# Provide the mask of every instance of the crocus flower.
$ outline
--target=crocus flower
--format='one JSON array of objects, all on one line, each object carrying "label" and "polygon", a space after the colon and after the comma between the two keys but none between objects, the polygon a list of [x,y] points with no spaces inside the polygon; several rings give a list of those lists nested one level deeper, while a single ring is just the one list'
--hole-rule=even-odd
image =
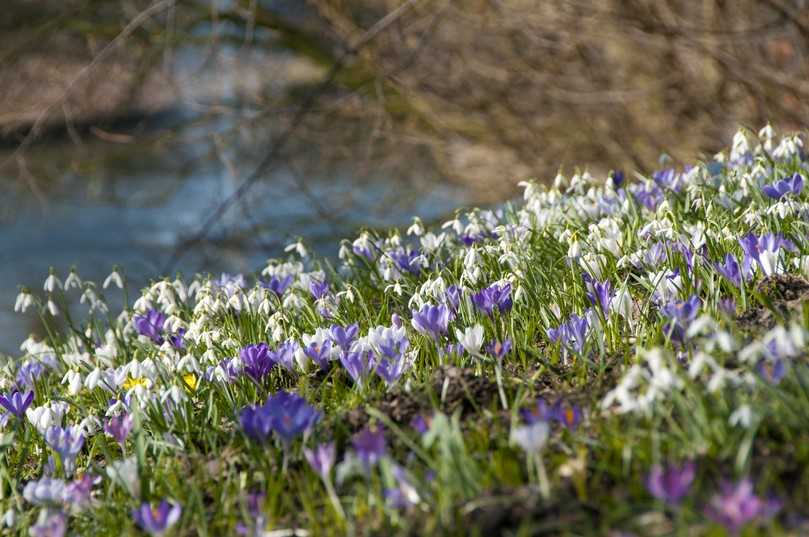
[{"label": "crocus flower", "polygon": [[65,537],[67,530],[67,517],[61,510],[51,509],[45,509],[41,511],[36,523],[30,529],[28,534],[32,537]]},{"label": "crocus flower", "polygon": [[453,312],[457,313],[460,307],[461,297],[461,290],[459,286],[455,285],[450,285],[446,290],[445,295],[445,303],[450,307]]},{"label": "crocus flower", "polygon": [[265,282],[264,281],[260,282],[260,286],[271,291],[280,298],[293,281],[293,277],[290,275],[280,278],[274,275],[269,281]]},{"label": "crocus flower", "polygon": [[134,520],[140,528],[150,535],[155,536],[162,536],[172,526],[179,520],[182,510],[180,505],[163,499],[158,506],[154,507],[148,503],[144,502],[139,508],[133,509],[132,516]]},{"label": "crocus flower", "polygon": [[644,206],[649,211],[654,212],[659,204],[664,200],[664,194],[660,187],[653,183],[645,184],[639,184],[637,183],[630,186],[629,189],[631,193],[635,198],[637,202]]},{"label": "crocus flower", "polygon": [[446,334],[450,318],[450,309],[444,304],[436,306],[426,304],[418,311],[412,311],[412,317],[411,324],[418,332],[431,337],[437,341],[441,335]]},{"label": "crocus flower", "polygon": [[66,473],[71,474],[74,466],[75,460],[82,448],[85,440],[84,434],[78,426],[71,426],[65,427],[53,426],[48,428],[45,434],[45,439],[48,445],[57,452],[60,456],[65,469]]},{"label": "crocus flower", "polygon": [[409,368],[412,362],[404,355],[400,355],[395,358],[382,358],[376,367],[376,372],[383,380],[388,387],[393,386]]},{"label": "crocus flower", "polygon": [[421,253],[417,250],[398,248],[388,253],[399,269],[407,272],[418,277],[421,271]]},{"label": "crocus flower", "polygon": [[343,352],[340,356],[340,362],[349,374],[356,385],[362,388],[368,378],[377,366],[376,359],[373,352],[369,351],[360,351],[356,352]]},{"label": "crocus flower", "polygon": [[680,466],[671,466],[665,469],[659,465],[653,465],[651,469],[646,482],[647,488],[654,497],[665,502],[672,504],[677,504],[688,492],[695,476],[695,465],[691,460]]},{"label": "crocus flower", "polygon": [[776,233],[768,233],[764,234],[759,237],[751,233],[738,240],[744,252],[743,267],[743,274],[746,276],[752,274],[753,262],[763,271],[766,276],[773,275],[779,268],[780,250],[784,249],[792,251],[797,251],[794,243],[780,234]]},{"label": "crocus flower", "polygon": [[714,265],[717,271],[737,288],[741,287],[742,279],[742,275],[740,267],[734,255],[729,253],[726,254],[724,264],[718,263]]},{"label": "crocus flower", "polygon": [[548,421],[553,415],[549,409],[546,402],[542,398],[538,398],[532,406],[520,410],[520,414],[524,422],[529,425],[533,424],[540,421]]},{"label": "crocus flower", "polygon": [[329,284],[325,281],[314,280],[309,284],[309,289],[314,298],[318,300],[329,294],[330,290]]},{"label": "crocus flower", "polygon": [[569,430],[575,430],[578,426],[582,419],[582,413],[580,407],[577,405],[559,400],[555,404],[551,412],[553,418]]},{"label": "crocus flower", "polygon": [[405,469],[397,464],[392,465],[392,475],[395,482],[395,486],[384,490],[385,499],[389,506],[395,509],[405,509],[414,506],[420,501],[420,497],[417,491],[408,477]]},{"label": "crocus flower", "polygon": [[494,307],[497,307],[500,313],[504,313],[510,310],[512,306],[511,291],[511,283],[500,284],[496,283],[472,295],[471,300],[476,307],[490,316],[493,314]]},{"label": "crocus flower", "polygon": [[536,454],[543,448],[548,439],[550,431],[550,427],[547,421],[539,420],[527,425],[516,426],[512,429],[510,438],[511,442],[518,445],[528,454]]},{"label": "crocus flower", "polygon": [[455,330],[456,337],[459,344],[470,354],[475,354],[479,352],[483,343],[484,329],[479,323],[474,326],[468,327],[462,332],[458,329]]},{"label": "crocus flower", "polygon": [[803,188],[803,178],[799,173],[795,173],[791,178],[779,180],[772,184],[767,184],[762,187],[763,193],[772,199],[777,200],[787,195],[791,194],[796,196],[800,195]]},{"label": "crocus flower", "polygon": [[270,425],[273,431],[280,437],[284,444],[288,444],[297,437],[313,426],[320,418],[320,413],[315,409],[301,396],[281,390],[274,394],[269,396],[263,408],[270,416]]},{"label": "crocus flower", "polygon": [[586,317],[580,317],[573,313],[567,323],[567,344],[573,348],[579,355],[583,350],[589,325]]},{"label": "crocus flower", "polygon": [[504,356],[511,352],[512,347],[512,343],[510,339],[506,339],[501,343],[500,341],[494,340],[487,344],[486,349],[487,353],[488,353],[498,360],[502,360]]},{"label": "crocus flower", "polygon": [[685,332],[690,324],[696,317],[699,311],[701,304],[699,297],[695,295],[684,301],[674,301],[667,304],[661,309],[662,314],[670,320],[664,326],[663,330],[672,340],[680,342],[684,339]]},{"label": "crocus flower", "polygon": [[276,351],[270,351],[269,353],[271,362],[278,364],[285,368],[286,370],[291,372],[294,370],[295,362],[295,355],[299,348],[298,344],[290,339],[280,344]]},{"label": "crocus flower", "polygon": [[315,363],[323,370],[328,369],[331,363],[331,355],[332,345],[331,341],[325,341],[321,344],[314,340],[311,344],[303,349],[304,354]]},{"label": "crocus flower", "polygon": [[344,328],[344,327],[337,325],[332,325],[329,330],[332,341],[339,347],[345,351],[350,350],[351,345],[356,338],[357,337],[359,328],[356,323]]},{"label": "crocus flower", "polygon": [[328,478],[336,458],[336,453],[335,444],[332,442],[318,445],[316,448],[311,450],[306,448],[303,450],[305,458],[313,470],[324,480]]},{"label": "crocus flower", "polygon": [[367,470],[377,463],[386,453],[386,444],[384,430],[382,427],[372,427],[368,426],[363,429],[354,435],[352,443],[355,451],[359,459]]},{"label": "crocus flower", "polygon": [[776,500],[764,500],[755,495],[752,482],[748,479],[744,479],[735,484],[723,483],[720,492],[713,496],[706,510],[706,516],[726,527],[731,533],[736,534],[747,524],[756,520],[764,520],[773,516],[780,508],[780,503]]},{"label": "crocus flower", "polygon": [[266,343],[258,343],[260,344],[249,345],[243,348],[240,352],[240,356],[243,366],[244,372],[252,378],[255,382],[260,382],[262,378],[268,374],[274,363],[269,353],[269,349]]},{"label": "crocus flower", "polygon": [[245,434],[252,439],[259,442],[265,442],[269,437],[272,431],[272,417],[263,406],[247,406],[239,413],[239,421],[242,429]]},{"label": "crocus flower", "polygon": [[20,420],[24,419],[26,411],[33,401],[34,395],[34,391],[29,391],[25,394],[15,390],[11,395],[0,395],[0,404],[7,409],[10,413],[15,415]]},{"label": "crocus flower", "polygon": [[430,424],[432,420],[429,416],[425,417],[425,416],[419,414],[412,418],[410,422],[410,427],[412,428],[420,434],[426,434],[430,428]]},{"label": "crocus flower", "polygon": [[600,307],[605,317],[609,316],[610,304],[612,296],[612,285],[610,281],[605,281],[601,282],[594,279],[588,274],[584,273],[584,277],[585,285],[587,289],[586,296],[592,305]]},{"label": "crocus flower", "polygon": [[83,509],[90,505],[93,486],[101,483],[101,477],[90,473],[85,473],[79,478],[70,483],[65,487],[64,496],[65,501],[75,509]]},{"label": "crocus flower", "polygon": [[138,330],[139,334],[149,338],[158,345],[163,343],[163,336],[162,336],[164,324],[166,320],[166,316],[161,312],[154,309],[150,309],[143,315],[136,315],[133,319],[134,326]]},{"label": "crocus flower", "polygon": [[786,361],[779,358],[772,360],[762,360],[758,362],[756,369],[762,379],[773,385],[778,385],[786,374]]},{"label": "crocus flower", "polygon": [[112,417],[107,420],[104,426],[104,431],[111,436],[123,447],[127,438],[133,427],[133,421],[130,414],[122,414],[117,416]]}]

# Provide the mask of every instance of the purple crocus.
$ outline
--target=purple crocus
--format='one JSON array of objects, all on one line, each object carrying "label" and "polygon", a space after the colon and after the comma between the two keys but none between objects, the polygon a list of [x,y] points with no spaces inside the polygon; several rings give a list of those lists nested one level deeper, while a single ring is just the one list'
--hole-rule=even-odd
[{"label": "purple crocus", "polygon": [[512,306],[511,291],[511,284],[507,283],[503,284],[495,283],[472,295],[471,300],[476,307],[490,316],[493,314],[494,307],[497,307],[500,313],[504,313],[510,310]]},{"label": "purple crocus", "polygon": [[356,323],[347,327],[343,327],[338,325],[332,325],[329,330],[330,336],[333,342],[339,347],[345,351],[350,350],[352,342],[357,338],[359,328]]},{"label": "purple crocus", "polygon": [[90,504],[92,496],[92,488],[101,482],[101,477],[90,473],[84,473],[81,477],[66,485],[64,495],[64,500],[75,508],[82,509],[86,507]]},{"label": "purple crocus", "polygon": [[411,324],[417,331],[425,335],[429,336],[437,341],[441,336],[447,332],[448,324],[450,320],[451,313],[449,308],[443,304],[437,306],[426,304],[417,311],[412,311],[412,317]]},{"label": "purple crocus", "polygon": [[654,183],[650,184],[634,184],[629,187],[631,194],[635,197],[636,201],[646,208],[648,211],[654,212],[659,204],[663,201],[664,197],[662,189]]},{"label": "purple crocus", "polygon": [[532,425],[539,422],[546,422],[553,417],[552,411],[548,406],[544,399],[538,398],[532,406],[520,410],[520,414],[524,422],[528,425]]},{"label": "purple crocus", "polygon": [[691,460],[679,466],[673,465],[665,469],[659,465],[653,465],[647,478],[646,485],[651,495],[658,499],[670,504],[678,504],[688,492],[695,476],[695,464]]},{"label": "purple crocus", "polygon": [[290,275],[280,278],[274,274],[268,282],[261,281],[260,286],[271,291],[277,296],[281,297],[293,281],[293,277]]},{"label": "purple crocus", "polygon": [[245,434],[250,438],[255,441],[263,443],[268,439],[272,431],[272,415],[266,410],[264,406],[247,406],[240,411],[239,418],[240,426]]},{"label": "purple crocus", "polygon": [[252,439],[264,443],[269,437],[271,432],[275,432],[282,441],[286,445],[310,428],[320,419],[320,413],[308,404],[304,398],[296,394],[282,390],[269,396],[264,405],[260,406],[248,406],[241,410],[239,418],[241,426],[246,435]]},{"label": "purple crocus", "polygon": [[776,499],[764,500],[754,494],[753,485],[749,479],[744,479],[735,484],[725,483],[721,486],[721,491],[713,496],[706,510],[706,515],[713,520],[724,526],[733,534],[737,534],[747,524],[755,520],[765,520],[773,516],[780,510],[781,504]]},{"label": "purple crocus", "polygon": [[568,342],[578,354],[582,353],[586,339],[586,336],[589,325],[586,317],[580,317],[576,314],[572,314],[567,324]]},{"label": "purple crocus", "polygon": [[156,508],[147,502],[142,503],[140,507],[133,509],[132,516],[137,525],[148,534],[154,536],[162,536],[172,526],[177,523],[181,515],[182,510],[180,505],[163,499]]},{"label": "purple crocus", "polygon": [[385,358],[381,359],[376,367],[376,373],[385,383],[389,387],[394,385],[409,368],[410,362],[404,355],[400,355],[393,358]]},{"label": "purple crocus", "polygon": [[584,272],[583,277],[586,289],[586,296],[591,304],[600,308],[605,318],[608,317],[610,310],[610,304],[612,296],[612,285],[610,281],[605,281],[601,282],[596,280]]},{"label": "purple crocus", "polygon": [[175,349],[179,350],[183,350],[185,347],[184,337],[186,332],[186,330],[182,328],[179,328],[176,334],[169,335],[168,339],[170,343]]},{"label": "purple crocus", "polygon": [[72,473],[76,457],[77,457],[83,446],[85,439],[81,429],[77,426],[60,427],[58,426],[51,426],[46,430],[45,435],[46,443],[60,455],[65,470],[68,474]]},{"label": "purple crocus", "polygon": [[244,372],[252,378],[256,382],[260,382],[262,378],[268,374],[274,363],[266,343],[259,343],[244,347],[240,352],[240,356],[243,366]]},{"label": "purple crocus", "polygon": [[566,428],[570,430],[575,430],[581,422],[583,417],[581,409],[579,406],[565,401],[559,400],[554,405],[550,413],[552,417]]},{"label": "purple crocus", "polygon": [[320,413],[315,409],[301,396],[281,390],[274,394],[269,396],[264,406],[265,411],[271,416],[270,420],[271,428],[281,439],[287,445],[298,436],[302,434],[313,426],[321,417]]},{"label": "purple crocus", "polygon": [[417,250],[399,248],[389,252],[389,255],[399,269],[415,276],[419,275],[421,271],[421,266],[420,261],[421,253]]},{"label": "purple crocus", "polygon": [[295,341],[287,340],[278,346],[277,350],[269,352],[271,362],[280,365],[290,372],[294,371],[295,363],[295,355],[300,347]]},{"label": "purple crocus", "polygon": [[777,200],[787,195],[791,194],[796,196],[800,195],[803,188],[803,178],[799,173],[795,173],[791,178],[779,180],[772,184],[763,185],[762,189],[763,193],[772,199]]},{"label": "purple crocus", "polygon": [[512,342],[510,339],[506,339],[502,342],[495,340],[492,341],[486,345],[486,351],[491,355],[498,360],[502,360],[505,356],[511,352],[512,346]]},{"label": "purple crocus", "polygon": [[324,480],[328,479],[336,458],[336,453],[335,444],[332,442],[318,445],[316,448],[311,450],[306,448],[303,450],[305,458],[313,470]]},{"label": "purple crocus", "polygon": [[778,261],[779,253],[782,248],[788,250],[793,251],[797,250],[793,242],[778,233],[768,233],[758,236],[750,233],[738,240],[744,252],[743,267],[743,273],[746,277],[752,274],[753,263],[754,261],[767,277],[775,272]]},{"label": "purple crocus", "polygon": [[117,416],[112,417],[107,420],[104,426],[104,431],[111,436],[121,445],[122,449],[128,436],[132,429],[133,425],[133,421],[130,414],[122,414]]},{"label": "purple crocus", "polygon": [[326,296],[330,293],[330,287],[327,281],[313,280],[309,285],[309,289],[314,298],[317,300],[321,299]]},{"label": "purple crocus", "polygon": [[317,341],[310,343],[310,345],[303,349],[304,354],[310,359],[318,365],[320,369],[325,370],[329,368],[331,364],[331,359],[332,341],[324,341],[321,345]]},{"label": "purple crocus", "polygon": [[699,297],[695,295],[684,301],[674,301],[663,306],[661,313],[670,320],[663,327],[664,332],[674,341],[682,342],[685,336],[685,332],[690,324],[696,317],[699,311],[701,304]]},{"label": "purple crocus", "polygon": [[775,385],[779,384],[786,374],[786,361],[780,358],[777,358],[773,360],[762,360],[757,363],[756,370],[761,378],[770,384]]},{"label": "purple crocus", "polygon": [[163,336],[162,336],[164,324],[166,320],[166,316],[161,312],[154,309],[150,309],[143,315],[136,315],[133,319],[134,326],[138,330],[139,334],[149,338],[158,345],[163,343]]},{"label": "purple crocus", "polygon": [[459,310],[461,301],[461,290],[459,286],[455,285],[452,285],[447,288],[444,296],[445,298],[445,303],[449,306],[451,310],[455,313]]},{"label": "purple crocus", "polygon": [[377,365],[376,359],[374,353],[370,351],[358,351],[356,352],[343,352],[340,356],[340,362],[349,374],[356,385],[362,388],[368,378],[373,372]]},{"label": "purple crocus", "polygon": [[742,281],[742,276],[741,269],[734,255],[728,253],[725,257],[724,264],[718,262],[714,265],[717,271],[737,288],[741,287]]},{"label": "purple crocus", "polygon": [[352,442],[355,451],[359,459],[367,471],[379,461],[386,454],[386,443],[384,431],[382,427],[374,427],[368,426],[363,429],[354,435]]},{"label": "purple crocus", "polygon": [[31,390],[24,394],[18,391],[14,391],[11,395],[0,395],[0,404],[19,419],[24,419],[26,411],[31,404],[34,398],[34,392]]},{"label": "purple crocus", "polygon": [[422,435],[426,434],[429,430],[431,424],[432,418],[429,416],[426,417],[420,414],[412,418],[409,424],[415,431]]}]

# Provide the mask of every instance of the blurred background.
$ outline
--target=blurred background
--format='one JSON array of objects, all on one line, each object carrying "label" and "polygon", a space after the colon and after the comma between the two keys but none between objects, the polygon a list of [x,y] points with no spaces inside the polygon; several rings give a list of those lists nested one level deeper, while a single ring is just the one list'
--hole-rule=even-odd
[{"label": "blurred background", "polygon": [[581,166],[600,176],[612,169],[650,172],[663,152],[677,165],[707,156],[725,147],[739,124],[757,129],[770,121],[778,131],[804,130],[809,119],[809,2],[802,0],[60,0],[4,0],[0,20],[0,352],[13,352],[28,334],[42,332],[34,316],[11,313],[19,284],[39,292],[51,265],[62,279],[74,265],[83,278],[103,280],[114,264],[122,265],[135,289],[159,274],[255,270],[299,236],[320,255],[336,256],[339,239],[352,237],[360,227],[402,226],[415,214],[428,223],[442,222],[457,206],[483,206],[515,197],[521,179],[551,180],[560,169],[569,174]]}]

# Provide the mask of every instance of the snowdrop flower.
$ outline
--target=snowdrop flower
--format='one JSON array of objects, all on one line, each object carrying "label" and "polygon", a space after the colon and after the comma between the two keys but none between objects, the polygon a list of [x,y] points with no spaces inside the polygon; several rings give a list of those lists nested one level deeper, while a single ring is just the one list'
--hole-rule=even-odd
[{"label": "snowdrop flower", "polygon": [[134,498],[140,497],[140,481],[138,473],[137,458],[133,456],[126,459],[120,460],[116,460],[110,463],[106,470],[109,478],[120,486],[125,490]]},{"label": "snowdrop flower", "polygon": [[25,313],[28,308],[33,305],[34,299],[33,295],[25,288],[23,288],[17,297],[15,302],[14,311],[15,312]]},{"label": "snowdrop flower", "polygon": [[61,281],[55,274],[51,267],[49,274],[44,283],[43,290],[49,293],[53,292],[57,289],[62,289],[63,285]]},{"label": "snowdrop flower", "polygon": [[754,418],[754,414],[750,406],[746,404],[744,404],[734,411],[729,418],[728,423],[732,426],[739,426],[743,428],[750,428],[751,425]]},{"label": "snowdrop flower", "polygon": [[102,285],[102,288],[105,289],[113,284],[120,289],[124,289],[123,280],[117,268],[118,267],[113,268],[112,272],[107,276]]}]

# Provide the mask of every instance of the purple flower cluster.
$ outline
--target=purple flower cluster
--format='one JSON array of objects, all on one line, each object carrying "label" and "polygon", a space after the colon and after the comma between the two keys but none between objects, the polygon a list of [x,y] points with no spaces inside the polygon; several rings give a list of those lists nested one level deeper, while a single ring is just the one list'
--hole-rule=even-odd
[{"label": "purple flower cluster", "polygon": [[708,517],[726,527],[731,533],[736,534],[747,524],[756,520],[763,521],[773,517],[781,508],[781,503],[774,499],[763,499],[754,494],[753,485],[749,479],[744,479],[736,483],[723,483],[720,492],[713,496],[705,512]]},{"label": "purple flower cluster", "polygon": [[504,313],[508,311],[512,308],[511,287],[511,283],[500,284],[496,283],[472,295],[471,299],[473,304],[480,310],[484,312],[489,316],[493,315],[494,308],[496,307],[500,313]]},{"label": "purple flower cluster", "polygon": [[417,311],[412,311],[412,326],[419,332],[432,338],[437,341],[441,336],[447,332],[449,323],[452,317],[451,311],[447,306],[442,304],[436,306],[427,304],[423,306]]},{"label": "purple flower cluster", "polygon": [[680,342],[684,341],[685,333],[691,323],[696,317],[701,306],[701,302],[698,296],[692,296],[688,300],[682,301],[674,301],[667,304],[661,309],[661,313],[669,320],[663,327],[664,333],[674,341]]},{"label": "purple flower cluster", "polygon": [[581,317],[573,313],[567,322],[556,328],[547,328],[546,333],[551,342],[559,343],[566,348],[575,352],[580,355],[584,348],[589,324],[586,317]]},{"label": "purple flower cluster", "polygon": [[280,278],[275,275],[271,277],[269,281],[259,281],[260,286],[271,291],[280,298],[293,282],[293,277],[289,275]]},{"label": "purple flower cluster", "polygon": [[[147,337],[153,341],[156,345],[162,345],[165,339],[164,328],[166,320],[166,315],[159,311],[154,309],[150,309],[143,315],[135,315],[133,318],[133,324],[140,335]],[[181,329],[175,334],[169,334],[168,339],[172,346],[178,349],[184,349],[184,338],[185,330]]]},{"label": "purple flower cluster", "polygon": [[164,535],[166,531],[178,521],[181,515],[182,510],[180,505],[163,499],[156,507],[148,503],[144,502],[137,508],[133,509],[132,513],[132,517],[138,526],[149,535],[157,537]]},{"label": "purple flower cluster", "polygon": [[550,408],[544,399],[539,398],[530,407],[526,408],[520,409],[520,415],[526,425],[531,425],[541,422],[545,422],[556,421],[566,428],[571,430],[575,430],[581,422],[583,418],[583,413],[579,406],[560,399]]},{"label": "purple flower cluster", "polygon": [[307,403],[303,397],[282,390],[269,396],[264,405],[260,406],[249,406],[241,410],[239,417],[241,426],[246,435],[256,441],[265,442],[273,431],[286,444],[291,443],[295,438],[311,428],[320,418],[320,413]]},{"label": "purple flower cluster", "polygon": [[0,404],[9,412],[14,415],[20,420],[24,419],[25,413],[28,408],[31,404],[34,398],[34,391],[29,391],[24,394],[18,391],[15,391],[9,395],[0,395]]},{"label": "purple flower cluster", "polygon": [[762,188],[762,192],[770,198],[774,200],[778,200],[787,195],[799,196],[802,191],[804,184],[803,177],[798,173],[796,173],[788,179],[783,179],[771,184],[764,185]]},{"label": "purple flower cluster", "polygon": [[598,306],[601,310],[605,318],[609,316],[610,304],[612,297],[612,285],[610,281],[605,281],[601,282],[596,280],[587,273],[583,273],[583,279],[585,284],[587,300],[594,306]]},{"label": "purple flower cluster", "polygon": [[654,497],[667,503],[673,504],[677,504],[686,496],[695,477],[696,466],[691,460],[679,466],[673,465],[666,468],[656,465],[652,466],[646,482],[647,488]]}]

